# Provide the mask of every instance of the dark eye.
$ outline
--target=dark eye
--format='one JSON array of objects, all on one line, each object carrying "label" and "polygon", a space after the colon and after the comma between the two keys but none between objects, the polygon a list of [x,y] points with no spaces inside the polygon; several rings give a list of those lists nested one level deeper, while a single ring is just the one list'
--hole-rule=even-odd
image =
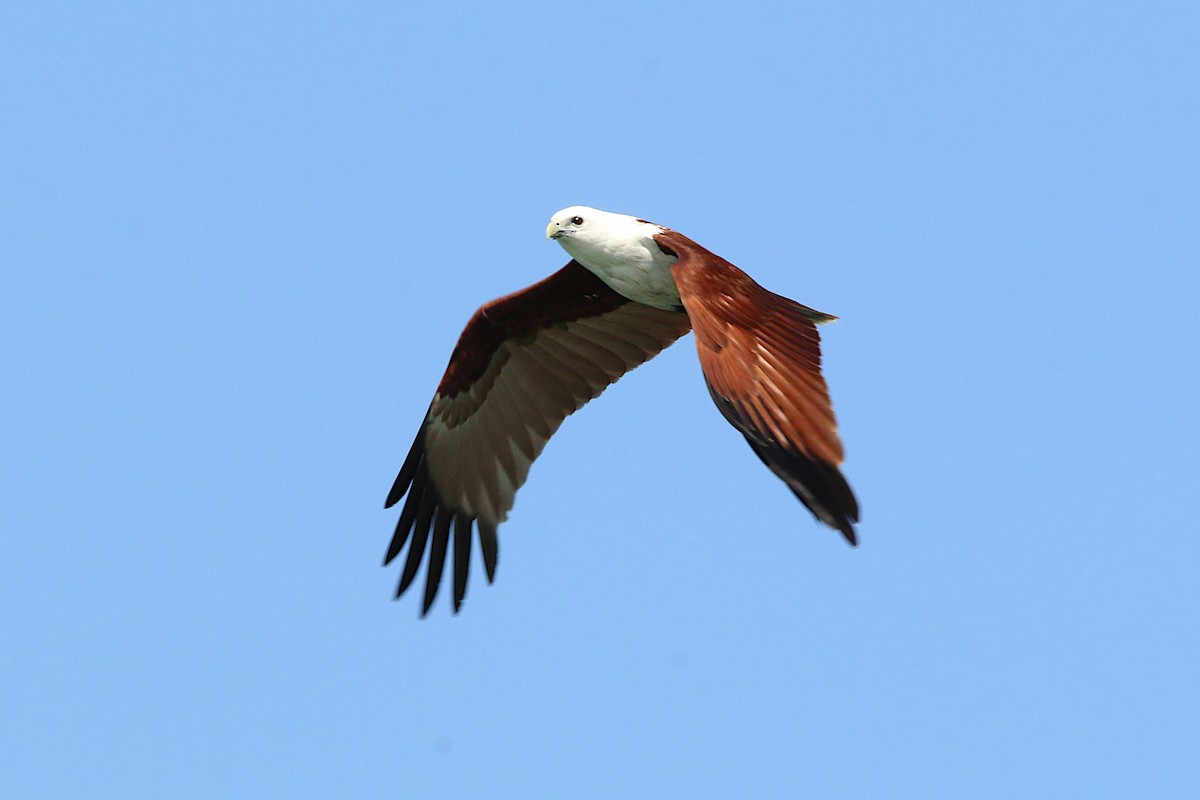
[{"label": "dark eye", "polygon": [[574,216],[570,220],[572,224],[577,225],[582,225],[584,221],[582,217],[578,216]]}]

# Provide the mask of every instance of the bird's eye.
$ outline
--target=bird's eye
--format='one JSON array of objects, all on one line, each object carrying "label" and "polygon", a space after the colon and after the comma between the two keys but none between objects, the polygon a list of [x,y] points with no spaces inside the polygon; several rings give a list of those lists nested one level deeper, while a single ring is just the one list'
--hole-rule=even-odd
[{"label": "bird's eye", "polygon": [[574,216],[570,220],[572,224],[577,225],[582,225],[584,221],[582,217],[578,216]]}]

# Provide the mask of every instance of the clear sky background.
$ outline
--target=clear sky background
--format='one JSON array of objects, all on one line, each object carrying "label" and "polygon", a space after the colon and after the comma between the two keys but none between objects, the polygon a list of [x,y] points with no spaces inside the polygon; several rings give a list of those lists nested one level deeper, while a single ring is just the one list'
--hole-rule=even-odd
[{"label": "clear sky background", "polygon": [[[556,4],[22,3],[0,10],[0,381],[0,526],[0,795],[10,797],[798,798],[1200,797],[1200,424],[1200,144],[1200,7],[1195,3],[1005,3]],[[478,562],[463,613],[451,616],[447,594],[422,622],[416,597],[391,601],[399,570],[379,568],[397,514],[381,506],[464,322],[480,303],[543,278],[567,259],[542,233],[553,211],[580,202],[674,226],[746,269],[767,287],[842,318],[823,330],[828,377],[863,514],[858,550],[817,524],[722,419],[705,393],[690,336],[568,421],[535,467],[502,534],[497,584],[486,586]]]}]

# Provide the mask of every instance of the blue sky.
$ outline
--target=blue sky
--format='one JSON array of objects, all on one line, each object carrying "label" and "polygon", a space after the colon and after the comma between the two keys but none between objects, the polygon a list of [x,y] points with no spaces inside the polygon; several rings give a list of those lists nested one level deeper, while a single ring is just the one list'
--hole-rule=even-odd
[{"label": "blue sky", "polygon": [[[0,794],[9,797],[815,797],[828,798],[1195,797],[1200,791],[1200,546],[1196,518],[1200,220],[1200,13],[1194,3],[526,4],[47,4],[0,11],[0,356],[4,502]],[[542,278],[566,260],[541,234],[551,212],[576,202],[635,214],[678,228],[746,269],[768,288],[842,318],[823,330],[829,379],[863,516],[857,551],[817,525],[718,414],[705,393],[689,337],[566,422],[535,467],[502,534],[496,585],[475,578],[459,617],[446,598],[421,622],[415,597],[390,601],[399,571],[378,566],[397,516],[381,506],[462,326],[478,304]]]}]

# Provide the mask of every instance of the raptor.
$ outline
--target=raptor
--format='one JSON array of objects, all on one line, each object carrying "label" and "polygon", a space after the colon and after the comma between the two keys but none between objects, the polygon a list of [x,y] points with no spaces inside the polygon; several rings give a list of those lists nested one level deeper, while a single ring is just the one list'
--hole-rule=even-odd
[{"label": "raptor", "polygon": [[859,504],[839,468],[844,454],[821,365],[817,325],[837,319],[764,289],[739,268],[674,230],[631,216],[576,205],[553,214],[545,233],[572,256],[568,264],[543,281],[482,306],[467,323],[385,504],[388,508],[405,499],[384,564],[407,552],[396,596],[401,597],[413,583],[428,552],[422,616],[436,599],[449,553],[452,558],[454,612],[458,613],[466,592],[474,531],[489,583],[494,579],[498,556],[497,527],[507,516],[532,464],[563,420],[621,377],[692,330],[707,388],[718,409],[771,471],[780,478],[812,514],[855,546]]}]

